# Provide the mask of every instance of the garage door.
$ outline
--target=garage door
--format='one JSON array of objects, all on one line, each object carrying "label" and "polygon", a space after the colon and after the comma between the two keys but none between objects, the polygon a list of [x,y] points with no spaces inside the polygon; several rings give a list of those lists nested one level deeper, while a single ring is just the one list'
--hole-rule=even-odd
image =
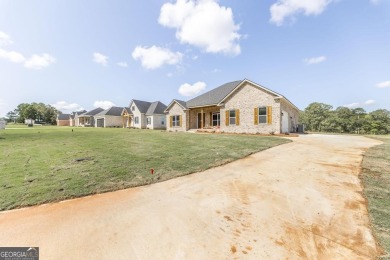
[{"label": "garage door", "polygon": [[104,119],[103,118],[101,119],[97,119],[97,127],[104,127]]}]

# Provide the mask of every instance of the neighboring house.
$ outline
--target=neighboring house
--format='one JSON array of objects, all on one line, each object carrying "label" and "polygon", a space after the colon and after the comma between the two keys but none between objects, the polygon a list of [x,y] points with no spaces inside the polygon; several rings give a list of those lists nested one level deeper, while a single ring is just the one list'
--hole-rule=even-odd
[{"label": "neighboring house", "polygon": [[88,111],[84,110],[81,110],[81,111],[72,112],[70,115],[70,120],[69,118],[70,124],[68,125],[73,126],[78,126],[78,116]]},{"label": "neighboring house", "polygon": [[133,118],[133,115],[131,111],[130,107],[124,107],[121,114],[122,118],[123,124],[122,123],[123,128],[127,128],[131,127]]},{"label": "neighboring house", "polygon": [[287,99],[283,96],[275,92],[260,85],[246,79],[244,80],[231,82],[223,85],[190,100],[186,102],[178,100],[173,100],[166,109],[168,125],[166,130],[177,131],[186,131],[192,129],[216,129],[219,131],[234,133],[254,133],[273,134],[296,132],[299,116],[299,109]]},{"label": "neighboring house", "polygon": [[76,126],[91,127],[93,127],[95,123],[95,121],[94,117],[99,113],[105,110],[99,107],[92,110],[84,113],[80,115],[78,115],[75,119]]},{"label": "neighboring house", "polygon": [[123,119],[127,127],[143,128],[154,129],[166,129],[166,117],[165,113],[166,105],[165,105],[159,101],[153,102],[149,102],[137,100],[132,100],[130,103],[129,108],[125,108],[122,112]]},{"label": "neighboring house", "polygon": [[146,128],[151,129],[166,129],[166,117],[165,112],[164,112],[167,107],[166,105],[158,101],[152,103],[151,104],[146,113]]},{"label": "neighboring house", "polygon": [[114,106],[110,108],[103,111],[99,113],[94,116],[95,122],[95,127],[122,127],[123,123],[122,112],[124,108],[122,107],[114,107]]},{"label": "neighboring house", "polygon": [[58,114],[57,117],[56,122],[57,120],[57,126],[70,126],[70,120],[71,122],[70,118],[71,114]]}]

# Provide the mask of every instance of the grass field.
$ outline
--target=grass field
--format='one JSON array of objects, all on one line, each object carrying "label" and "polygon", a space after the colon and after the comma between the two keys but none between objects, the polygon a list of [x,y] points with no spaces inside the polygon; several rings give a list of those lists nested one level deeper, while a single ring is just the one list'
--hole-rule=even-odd
[{"label": "grass field", "polygon": [[[73,133],[70,127],[35,127],[31,128],[0,130],[0,210],[3,210],[55,201],[157,182],[199,171],[247,156],[252,153],[266,149],[276,145],[288,142],[288,140],[275,137],[197,134],[181,133],[169,133],[164,131],[117,129],[75,128]],[[154,174],[149,173],[151,168],[155,170]]]},{"label": "grass field", "polygon": [[365,153],[362,166],[363,166],[362,177],[364,188],[364,194],[368,201],[368,208],[375,235],[379,240],[386,253],[386,259],[390,259],[390,136],[376,138],[384,142],[384,144],[371,148]]}]

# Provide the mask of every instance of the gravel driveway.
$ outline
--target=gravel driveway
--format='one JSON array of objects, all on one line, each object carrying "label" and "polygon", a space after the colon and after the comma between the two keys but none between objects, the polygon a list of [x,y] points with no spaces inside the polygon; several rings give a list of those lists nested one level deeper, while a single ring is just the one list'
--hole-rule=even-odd
[{"label": "gravel driveway", "polygon": [[374,258],[380,253],[370,229],[365,198],[361,195],[362,187],[358,177],[363,151],[379,142],[365,137],[328,135],[305,135],[295,138],[291,138],[293,142],[269,149],[223,166],[161,183],[67,201],[0,213],[0,246],[40,246],[41,259],[219,259],[286,259],[308,258],[313,259],[365,259]]}]

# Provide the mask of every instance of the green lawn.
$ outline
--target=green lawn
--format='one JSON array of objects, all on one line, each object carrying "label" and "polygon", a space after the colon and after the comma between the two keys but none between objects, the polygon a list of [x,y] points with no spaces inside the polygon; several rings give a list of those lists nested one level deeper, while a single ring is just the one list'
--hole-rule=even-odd
[{"label": "green lawn", "polygon": [[362,176],[364,187],[364,194],[368,201],[368,208],[372,224],[373,224],[375,234],[382,246],[385,250],[387,255],[386,259],[390,259],[390,136],[385,136],[381,137],[374,137],[384,142],[382,145],[373,147],[365,153],[362,166],[363,166]]},{"label": "green lawn", "polygon": [[[31,128],[0,130],[0,210],[4,210],[47,202],[55,201],[157,182],[199,171],[244,157],[252,153],[266,149],[289,141],[285,139],[273,137],[207,134],[169,133],[164,131],[117,129],[75,128],[73,133],[70,127],[35,127]],[[155,171],[154,176],[149,172],[152,167]]]}]

